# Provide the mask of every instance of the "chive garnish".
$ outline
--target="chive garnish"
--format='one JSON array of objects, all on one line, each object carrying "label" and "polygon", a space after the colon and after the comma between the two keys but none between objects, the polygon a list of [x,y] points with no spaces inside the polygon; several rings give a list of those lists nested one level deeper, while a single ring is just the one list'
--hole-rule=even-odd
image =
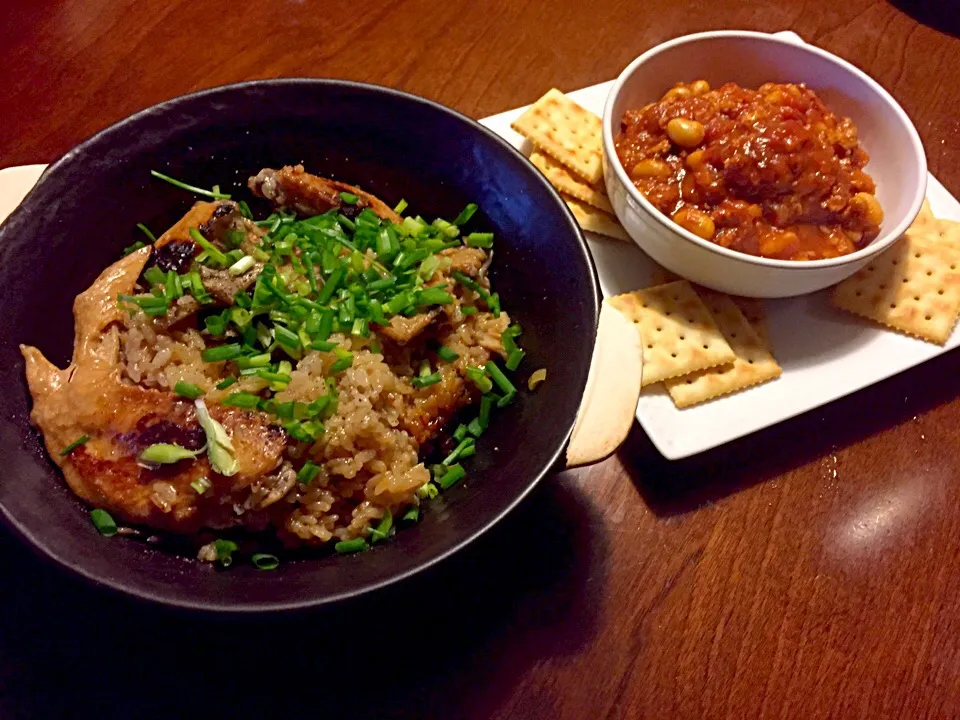
[{"label": "chive garnish", "polygon": [[401,519],[403,522],[410,523],[414,523],[418,521],[419,517],[419,507],[415,505],[411,505],[405,512]]},{"label": "chive garnish", "polygon": [[138,461],[149,464],[173,464],[186,459],[194,459],[203,449],[195,451],[190,450],[179,445],[167,443],[157,443],[147,447],[138,455]]},{"label": "chive garnish", "polygon": [[232,375],[225,378],[220,382],[216,385],[216,389],[223,390],[228,388],[237,382],[237,377]]},{"label": "chive garnish", "polygon": [[141,249],[147,245],[142,241],[138,240],[129,246],[125,247],[121,254],[125,257],[129,255],[136,251]]},{"label": "chive garnish", "polygon": [[225,406],[230,406],[245,409],[253,409],[257,408],[260,400],[257,395],[247,392],[234,392],[222,400],[221,404]]},{"label": "chive garnish", "polygon": [[195,399],[204,395],[205,391],[197,385],[181,381],[178,381],[174,387],[174,391],[176,394],[189,399]]},{"label": "chive garnish", "polygon": [[342,202],[349,205],[355,205],[359,200],[358,196],[352,193],[346,192],[340,192],[339,196]]},{"label": "chive garnish", "polygon": [[439,372],[433,372],[433,373],[423,376],[413,378],[411,381],[412,387],[419,389],[431,386],[441,382],[441,377]]},{"label": "chive garnish", "polygon": [[157,238],[148,228],[145,224],[141,223],[137,223],[136,226],[139,229],[146,235],[149,240],[151,244],[156,242]]},{"label": "chive garnish", "polygon": [[224,539],[216,539],[214,545],[218,561],[225,567],[229,567],[232,563],[233,559],[231,554],[237,550],[237,544],[232,541]]},{"label": "chive garnish", "polygon": [[436,353],[440,359],[446,362],[453,362],[459,358],[459,354],[452,350],[442,345],[437,347]]},{"label": "chive garnish", "polygon": [[301,468],[297,475],[297,480],[300,484],[309,485],[316,477],[320,471],[320,467],[311,461],[308,460]]},{"label": "chive garnish", "polygon": [[485,368],[498,388],[506,394],[516,394],[516,388],[512,383],[494,362],[492,361],[486,363]]},{"label": "chive garnish", "polygon": [[227,265],[228,261],[227,256],[202,235],[197,228],[190,228],[189,232],[191,239],[207,253],[211,261],[219,265]]},{"label": "chive garnish", "polygon": [[469,221],[477,210],[478,206],[474,203],[469,203],[459,215],[454,219],[453,224],[457,226],[461,226]]},{"label": "chive garnish", "polygon": [[265,553],[256,553],[251,556],[251,561],[258,570],[272,570],[278,567],[280,563],[278,558],[274,555]]},{"label": "chive garnish", "polygon": [[509,354],[505,364],[506,368],[511,371],[516,371],[525,356],[525,352],[518,348],[514,348]]},{"label": "chive garnish", "polygon": [[60,454],[62,456],[67,456],[79,447],[87,442],[92,438],[88,435],[84,434],[79,437],[65,447]]},{"label": "chive garnish", "polygon": [[446,490],[466,476],[466,470],[459,464],[451,465],[447,472],[437,479],[437,482],[441,489]]},{"label": "chive garnish", "polygon": [[98,532],[105,537],[111,537],[117,533],[118,529],[116,523],[112,517],[107,511],[97,508],[90,511],[91,521]]},{"label": "chive garnish", "polygon": [[212,487],[212,482],[205,476],[196,479],[190,483],[191,488],[195,490],[199,495],[203,495],[208,490]]},{"label": "chive garnish", "polygon": [[236,343],[223,345],[207,348],[201,352],[201,357],[203,361],[209,363],[229,360],[237,358],[243,354],[243,350],[240,344]]},{"label": "chive garnish", "polygon": [[189,184],[153,170],[149,171],[153,177],[163,180],[177,187],[197,194],[216,199],[231,199],[230,195],[210,190],[206,190]]},{"label": "chive garnish", "polygon": [[394,212],[398,215],[402,215],[403,212],[407,209],[408,205],[407,201],[405,199],[401,199],[394,208]]},{"label": "chive garnish", "polygon": [[393,517],[390,509],[386,507],[383,517],[377,527],[371,530],[371,542],[374,543],[387,539],[393,526]]},{"label": "chive garnish", "polygon": [[481,392],[486,393],[490,392],[493,387],[493,383],[486,373],[483,369],[471,366],[466,369],[467,376],[477,387]]},{"label": "chive garnish", "polygon": [[335,549],[338,554],[347,554],[367,550],[369,546],[365,539],[361,537],[339,542],[335,544]]},{"label": "chive garnish", "polygon": [[493,241],[494,237],[493,233],[471,233],[464,238],[464,244],[469,247],[478,248],[489,248],[493,246]]},{"label": "chive garnish", "polygon": [[352,366],[353,360],[353,353],[338,347],[333,349],[337,359],[330,368],[329,373],[331,375],[337,374]]}]

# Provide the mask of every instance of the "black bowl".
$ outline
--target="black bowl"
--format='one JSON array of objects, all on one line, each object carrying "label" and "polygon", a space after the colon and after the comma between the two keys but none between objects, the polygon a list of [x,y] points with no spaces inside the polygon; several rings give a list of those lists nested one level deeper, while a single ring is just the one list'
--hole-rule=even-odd
[{"label": "black bowl", "polygon": [[[48,557],[100,584],[169,605],[223,611],[259,611],[303,607],[343,599],[414,574],[463,547],[512,509],[560,458],[573,424],[590,365],[599,304],[595,273],[579,229],[559,196],[520,154],[494,134],[460,114],[426,100],[392,90],[347,82],[297,79],[253,82],[213,89],[169,101],[136,114],[89,139],[54,164],[0,230],[0,279],[2,390],[0,508],[12,525]],[[468,479],[429,505],[420,524],[364,554],[289,561],[271,573],[236,565],[225,571],[124,538],[105,539],[96,533],[82,504],[73,496],[28,421],[30,405],[18,343],[33,344],[63,367],[72,350],[72,300],[137,237],[136,222],[160,231],[174,222],[196,198],[149,176],[151,168],[208,188],[216,183],[236,198],[249,198],[244,181],[262,167],[301,162],[312,172],[358,184],[392,204],[406,198],[413,213],[452,218],[469,200],[479,204],[478,223],[498,235],[492,281],[510,315],[524,326],[525,370],[548,367],[547,383],[506,410],[479,443],[478,454],[468,462]]]}]

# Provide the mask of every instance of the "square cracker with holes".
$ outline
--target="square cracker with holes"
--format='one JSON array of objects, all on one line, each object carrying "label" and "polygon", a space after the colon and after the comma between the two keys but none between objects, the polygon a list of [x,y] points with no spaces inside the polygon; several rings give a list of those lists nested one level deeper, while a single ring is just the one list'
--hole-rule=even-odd
[{"label": "square cracker with holes", "polygon": [[599,184],[595,185],[589,184],[577,177],[552,158],[538,150],[534,150],[529,157],[532,164],[540,170],[551,184],[559,191],[584,202],[613,216],[613,210],[605,189]]},{"label": "square cracker with holes", "polygon": [[671,378],[734,361],[736,356],[718,328],[709,311],[688,282],[679,281],[612,297],[609,302],[631,320],[639,330],[643,345],[643,387]]},{"label": "square cracker with holes", "polygon": [[602,176],[602,138],[600,117],[585,109],[556,89],[551,89],[511,124],[511,128],[528,139],[537,148],[557,161],[590,184],[597,184]]},{"label": "square cracker with holes", "polygon": [[615,217],[581,201],[564,195],[563,198],[570,209],[581,229],[621,240],[629,241],[629,237],[624,229],[619,223]]},{"label": "square cracker with holes", "polygon": [[938,242],[931,236],[924,237],[916,233],[908,234],[893,246],[835,288],[831,299],[835,306],[903,332],[942,345],[949,337],[960,313],[960,252]]},{"label": "square cracker with holes", "polygon": [[701,298],[710,311],[724,338],[735,354],[734,362],[665,381],[666,388],[677,407],[684,408],[777,378],[782,374],[782,370],[771,354],[767,346],[741,311],[734,299],[723,294],[710,291],[702,291]]}]

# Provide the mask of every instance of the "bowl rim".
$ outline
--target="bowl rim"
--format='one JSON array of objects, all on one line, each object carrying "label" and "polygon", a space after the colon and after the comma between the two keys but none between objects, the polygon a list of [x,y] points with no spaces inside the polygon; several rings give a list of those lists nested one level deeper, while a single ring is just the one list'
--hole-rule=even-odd
[{"label": "bowl rim", "polygon": [[[804,41],[762,32],[739,30],[723,30],[689,34],[661,43],[649,49],[627,65],[614,82],[607,94],[602,120],[603,152],[608,165],[628,194],[628,200],[633,200],[661,225],[685,240],[719,256],[748,265],[798,271],[817,271],[866,261],[885,250],[903,235],[918,215],[925,197],[928,173],[925,152],[918,132],[907,114],[895,99],[878,82],[849,62],[823,49]],[[838,71],[852,75],[863,83],[893,110],[908,138],[922,182],[916,188],[908,211],[900,222],[865,247],[852,253],[835,258],[812,260],[785,260],[761,257],[725,248],[703,239],[673,222],[656,208],[636,187],[630,179],[616,152],[613,133],[613,109],[624,87],[638,68],[659,54],[677,47],[718,38],[731,38],[786,46],[820,57],[835,66]]]},{"label": "bowl rim", "polygon": [[[55,552],[0,502],[0,517],[42,558],[75,573],[97,587],[162,606],[194,611],[249,615],[261,613],[294,611],[334,604],[393,585],[427,570],[468,546],[502,520],[524,500],[548,474],[555,472],[565,452],[576,418],[571,416],[564,438],[522,490],[484,524],[448,547],[403,571],[333,594],[317,597],[257,602],[229,599],[222,601],[201,600],[179,596],[176,590],[166,594],[143,589],[135,582],[101,577],[82,565]],[[588,328],[591,343],[595,343],[602,297],[596,267],[582,231],[573,214],[556,190],[522,153],[501,137],[469,116],[435,101],[403,91],[375,84],[329,78],[285,77],[252,80],[216,86],[173,97],[151,105],[123,118],[96,132],[68,150],[46,168],[36,183],[9,217],[24,211],[30,198],[60,167],[108,133],[183,101],[259,87],[290,85],[341,87],[390,96],[429,107],[469,126],[521,163],[563,212],[568,225],[579,242],[579,253],[587,268],[587,283],[584,289],[586,301],[593,301],[596,311],[592,329]],[[588,377],[584,373],[584,388]]]}]

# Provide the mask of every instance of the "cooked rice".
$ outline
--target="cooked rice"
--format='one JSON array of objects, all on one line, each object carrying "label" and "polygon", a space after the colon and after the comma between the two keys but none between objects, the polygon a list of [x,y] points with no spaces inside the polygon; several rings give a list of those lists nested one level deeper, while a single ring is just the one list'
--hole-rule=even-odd
[{"label": "cooked rice", "polygon": [[[256,525],[255,519],[268,520],[289,544],[315,544],[367,536],[388,508],[395,513],[419,502],[415,492],[431,478],[419,456],[420,448],[414,437],[401,426],[404,410],[434,392],[431,388],[417,390],[410,384],[422,355],[424,342],[409,348],[393,348],[389,362],[381,352],[371,352],[368,341],[334,334],[330,339],[355,352],[352,366],[337,376],[338,404],[335,412],[324,422],[325,432],[310,447],[292,444],[287,453],[292,461],[311,459],[321,470],[308,487],[297,483],[292,463],[286,461],[276,472],[244,489],[242,496],[232,498],[237,525]],[[248,375],[224,391],[215,387],[224,375],[224,363],[203,363],[200,352],[207,346],[203,335],[195,329],[158,331],[158,322],[141,313],[126,319],[121,342],[124,379],[151,388],[171,390],[179,380],[204,388],[208,401],[217,402],[235,391],[259,392],[268,382]],[[442,372],[461,373],[467,366],[483,365],[493,353],[503,353],[501,334],[510,322],[506,312],[496,319],[488,312],[465,317],[454,306],[447,310],[452,329],[439,339],[461,357]],[[332,352],[309,351],[297,364],[288,386],[274,397],[279,402],[310,402],[328,391],[325,380],[336,355]],[[198,554],[201,560],[216,560],[215,548],[206,544]]]}]

